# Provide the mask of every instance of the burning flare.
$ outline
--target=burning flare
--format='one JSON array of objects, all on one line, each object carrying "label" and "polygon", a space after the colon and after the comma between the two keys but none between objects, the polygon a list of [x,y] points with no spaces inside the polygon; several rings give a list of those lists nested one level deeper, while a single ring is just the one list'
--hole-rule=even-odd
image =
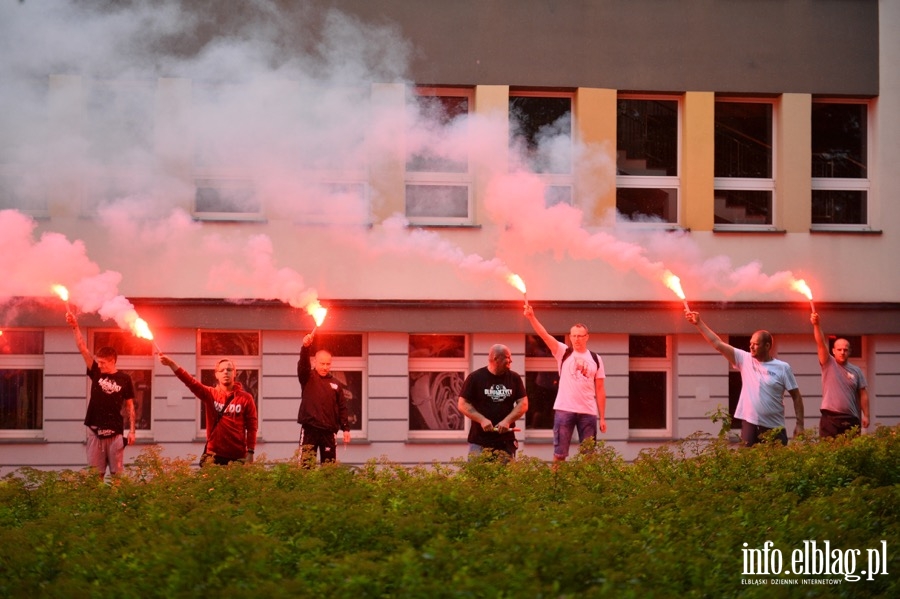
[{"label": "burning flare", "polygon": [[53,292],[59,296],[62,301],[68,302],[69,298],[69,293],[68,289],[64,286],[59,284],[54,284],[51,288]]},{"label": "burning flare", "polygon": [[313,318],[315,322],[316,327],[321,326],[327,314],[327,309],[322,306],[316,299],[307,306],[307,311]]},{"label": "burning flare", "polygon": [[525,304],[527,307],[528,303],[525,283],[519,275],[511,273],[507,277],[507,281],[515,288],[523,294]]},{"label": "burning flare", "polygon": [[515,288],[519,291],[524,294],[526,293],[526,287],[524,282],[520,276],[516,274],[512,273],[507,276],[507,281]]},{"label": "burning flare", "polygon": [[132,331],[135,336],[148,340],[153,341],[154,337],[146,321],[138,316],[132,324]]},{"label": "burning flare", "polygon": [[683,302],[686,311],[691,312],[681,285],[680,279],[670,271],[667,269],[663,275],[663,283],[675,293]]},{"label": "burning flare", "polygon": [[791,284],[791,288],[805,296],[809,301],[810,308],[812,313],[816,313],[815,307],[813,302],[813,298],[811,290],[807,283],[802,279],[795,279]]}]

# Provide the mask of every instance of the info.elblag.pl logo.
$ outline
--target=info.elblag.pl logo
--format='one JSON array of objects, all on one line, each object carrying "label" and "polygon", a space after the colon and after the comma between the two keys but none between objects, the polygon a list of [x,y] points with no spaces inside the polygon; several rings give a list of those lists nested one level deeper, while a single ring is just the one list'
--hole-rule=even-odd
[{"label": "info.elblag.pl logo", "polygon": [[802,547],[794,548],[787,559],[781,549],[775,547],[773,541],[766,541],[761,548],[749,548],[747,543],[743,543],[742,555],[743,563],[742,576],[777,576],[781,578],[742,578],[742,584],[840,584],[845,581],[852,582],[863,580],[873,581],[878,576],[887,575],[887,542],[881,539],[880,546],[863,549],[853,548],[847,549],[833,548],[829,540],[820,543],[814,540],[804,540]]}]

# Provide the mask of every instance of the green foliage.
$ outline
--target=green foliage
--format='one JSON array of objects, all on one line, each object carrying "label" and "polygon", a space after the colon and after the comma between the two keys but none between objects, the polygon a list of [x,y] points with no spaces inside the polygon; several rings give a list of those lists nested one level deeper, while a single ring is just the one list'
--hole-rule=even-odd
[{"label": "green foliage", "polygon": [[[900,440],[895,429],[882,428],[872,435],[823,440],[808,437],[784,447],[774,442],[743,450],[721,437],[696,436],[644,452],[631,464],[603,443],[585,444],[572,460],[553,466],[527,456],[505,465],[487,456],[408,469],[380,459],[354,469],[338,464],[303,469],[295,461],[194,469],[188,461],[163,459],[158,449],[145,450],[125,475],[105,485],[89,472],[21,470],[0,480],[0,597],[323,597],[571,597],[898,596],[896,541],[900,536]],[[889,575],[832,586],[743,586],[742,549],[771,541],[787,555],[810,539],[843,549],[875,549],[886,539]]]}]

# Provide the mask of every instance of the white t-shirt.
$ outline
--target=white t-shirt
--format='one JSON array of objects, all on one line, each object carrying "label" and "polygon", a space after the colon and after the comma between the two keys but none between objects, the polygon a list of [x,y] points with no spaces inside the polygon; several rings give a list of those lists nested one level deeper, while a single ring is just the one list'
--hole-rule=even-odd
[{"label": "white t-shirt", "polygon": [[790,391],[798,387],[790,365],[778,359],[762,362],[752,357],[749,352],[735,348],[735,361],[742,378],[742,387],[737,407],[735,411],[735,418],[768,428],[785,427],[785,419],[783,398],[785,391]]},{"label": "white t-shirt", "polygon": [[598,355],[599,367],[595,362],[589,351],[581,352],[573,351],[564,362],[561,362],[567,348],[563,342],[558,342],[553,354],[557,362],[559,373],[559,383],[557,395],[554,405],[554,410],[562,410],[571,412],[599,416],[597,406],[595,380],[605,378],[605,371],[602,360]]}]

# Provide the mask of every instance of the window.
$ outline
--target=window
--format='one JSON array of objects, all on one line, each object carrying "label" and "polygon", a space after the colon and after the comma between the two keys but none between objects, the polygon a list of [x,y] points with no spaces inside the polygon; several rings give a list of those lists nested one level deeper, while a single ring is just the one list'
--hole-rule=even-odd
[{"label": "window", "polygon": [[619,96],[617,107],[617,178],[616,205],[619,215],[631,221],[673,223],[678,223],[678,202],[680,186],[679,173],[679,102],[678,98]]},{"label": "window", "polygon": [[631,437],[668,437],[673,434],[671,400],[671,386],[672,374],[670,340],[668,336],[631,335],[629,339],[629,381],[628,385],[629,417],[629,432]]},{"label": "window", "polygon": [[[152,427],[152,391],[153,353],[152,342],[122,331],[107,331],[99,330],[93,332],[93,345],[95,349],[102,347],[111,347],[117,351],[117,369],[126,373],[131,377],[135,394],[134,402],[136,425],[136,430],[139,437],[148,437]],[[128,430],[128,423],[126,418],[124,430]],[[141,431],[147,432],[142,435]]]},{"label": "window", "polygon": [[458,399],[469,367],[467,339],[465,335],[415,334],[409,336],[409,437],[464,439],[468,421],[458,409]]},{"label": "window", "polygon": [[255,220],[259,218],[261,211],[261,206],[258,199],[253,181],[245,179],[236,179],[216,178],[214,179],[198,179],[194,182],[196,186],[194,208],[194,217],[205,220]]},{"label": "window", "polygon": [[261,203],[255,183],[245,169],[251,157],[245,154],[255,146],[248,142],[246,128],[250,128],[253,116],[251,112],[256,105],[246,101],[247,89],[232,83],[193,81],[192,91],[194,140],[194,158],[195,192],[193,214],[197,219],[226,221],[259,220],[262,212]]},{"label": "window", "polygon": [[408,150],[406,167],[405,214],[411,223],[425,225],[463,225],[472,223],[472,177],[468,151],[467,118],[471,111],[474,95],[472,89],[417,88],[412,102],[414,118],[407,135]]},{"label": "window", "polygon": [[85,185],[85,195],[81,204],[81,212],[84,217],[91,218],[96,217],[98,210],[105,206],[118,201],[128,200],[145,204],[149,201],[152,202],[151,189],[149,183],[139,177],[127,175],[96,176],[89,179]]},{"label": "window", "polygon": [[511,155],[519,157],[519,162],[512,161],[513,167],[522,168],[540,175],[546,185],[545,200],[547,207],[559,203],[573,204],[572,180],[573,168],[573,127],[572,108],[573,94],[565,92],[532,92],[519,91],[509,94],[509,120]]},{"label": "window", "polygon": [[[526,338],[525,353],[525,378],[526,392],[529,402],[529,407],[525,417],[526,430],[530,436],[535,431],[547,432],[538,436],[549,436],[549,431],[553,430],[554,415],[553,406],[557,395],[559,379],[557,363],[550,350],[539,336],[534,334],[527,334]],[[562,342],[565,337],[561,335],[555,337]]]},{"label": "window", "polygon": [[[261,422],[262,418],[261,414],[262,410],[259,393],[259,383],[261,363],[260,346],[260,337],[258,332],[199,331],[200,354],[198,359],[199,379],[205,385],[214,387],[217,383],[215,375],[215,367],[219,360],[227,358],[233,361],[237,371],[236,380],[241,383],[243,389],[253,396]],[[200,436],[205,437],[206,415],[202,403],[198,401]]]},{"label": "window", "polygon": [[143,166],[154,151],[155,93],[155,83],[150,81],[126,80],[92,80],[88,85],[85,114],[87,150],[90,158],[99,164],[126,168]]},{"label": "window", "polygon": [[[742,388],[742,380],[740,372],[729,365],[728,380],[729,408],[729,414],[732,419],[731,429],[741,429],[741,421],[733,417],[735,413]],[[742,350],[748,351],[751,337],[747,335],[728,335],[728,341],[729,345]]]},{"label": "window", "polygon": [[43,400],[44,336],[42,331],[34,330],[6,330],[0,331],[0,437],[41,437],[43,426]]},{"label": "window", "polygon": [[0,171],[0,209],[15,209],[32,216],[49,217],[45,184],[44,164],[46,152],[36,152],[35,148],[41,147],[41,137],[47,132],[49,77],[16,81],[6,78],[3,85],[8,98],[18,97],[20,102],[6,102],[0,114]]},{"label": "window", "polygon": [[318,332],[315,337],[309,353],[312,357],[320,349],[327,349],[332,355],[332,365],[331,374],[348,388],[352,394],[352,398],[349,403],[349,418],[351,430],[366,434],[367,410],[365,382],[366,362],[364,339],[361,334],[329,333]]},{"label": "window", "polygon": [[773,202],[775,186],[773,171],[773,102],[761,101],[718,99],[715,104],[714,213],[715,228],[719,230],[764,228],[771,229],[773,225]]},{"label": "window", "polygon": [[27,177],[17,174],[14,167],[0,164],[0,210],[11,209],[18,210],[28,215],[40,217],[49,216],[46,193],[42,184],[31,177]]},{"label": "window", "polygon": [[867,213],[869,188],[868,167],[868,104],[862,101],[856,102],[817,100],[812,103],[812,224],[814,229],[830,229],[857,228],[868,223]]}]

